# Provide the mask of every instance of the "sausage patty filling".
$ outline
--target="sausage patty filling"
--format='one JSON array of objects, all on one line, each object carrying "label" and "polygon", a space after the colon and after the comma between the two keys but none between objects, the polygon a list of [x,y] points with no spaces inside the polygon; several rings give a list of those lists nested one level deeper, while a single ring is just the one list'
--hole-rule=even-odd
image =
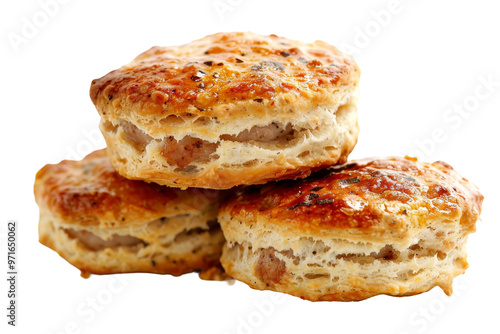
[{"label": "sausage patty filling", "polygon": [[[164,148],[161,152],[162,156],[166,159],[168,164],[182,168],[186,167],[193,163],[201,163],[210,161],[210,157],[217,149],[220,142],[212,143],[195,137],[187,136],[178,142],[172,135],[165,140]],[[266,126],[255,126],[236,135],[222,135],[221,140],[240,142],[250,142],[267,143],[277,141],[290,141],[293,137],[295,132],[290,124],[283,125],[274,122]],[[131,123],[123,120],[119,123],[127,139],[139,150],[144,150],[147,145],[154,139]]]}]

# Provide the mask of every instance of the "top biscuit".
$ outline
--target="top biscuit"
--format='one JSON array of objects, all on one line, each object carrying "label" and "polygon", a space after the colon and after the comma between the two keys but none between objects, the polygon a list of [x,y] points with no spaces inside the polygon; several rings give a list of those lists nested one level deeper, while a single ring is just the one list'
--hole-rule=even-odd
[{"label": "top biscuit", "polygon": [[[358,130],[356,112],[357,89],[360,73],[359,68],[351,57],[324,42],[304,43],[273,35],[263,36],[247,32],[214,34],[181,46],[154,47],[140,55],[130,63],[92,82],[90,96],[102,118],[101,128],[108,144],[111,161],[119,173],[129,178],[140,179],[183,188],[190,186],[213,188],[228,188],[235,185],[260,183],[279,178],[291,178],[309,174],[311,169],[346,161],[348,155],[356,143]],[[320,146],[321,152],[313,150],[310,146]]]}]

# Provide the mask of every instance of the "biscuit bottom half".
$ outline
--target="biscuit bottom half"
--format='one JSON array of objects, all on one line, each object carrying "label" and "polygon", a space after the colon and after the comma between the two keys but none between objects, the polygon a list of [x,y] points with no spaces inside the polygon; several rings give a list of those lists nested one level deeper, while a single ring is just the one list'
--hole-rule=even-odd
[{"label": "biscuit bottom half", "polygon": [[[330,108],[319,107],[311,110],[307,117],[294,117],[292,122],[282,119],[273,119],[263,125],[253,126],[251,120],[241,122],[248,127],[239,132],[233,133],[237,127],[231,124],[212,124],[210,120],[193,117],[184,119],[177,117],[178,129],[171,124],[172,133],[178,133],[180,128],[189,131],[199,131],[198,135],[179,136],[178,140],[171,135],[152,137],[136,125],[126,120],[101,121],[100,127],[108,145],[108,154],[115,169],[123,176],[130,179],[137,179],[177,188],[196,187],[218,189],[228,189],[234,186],[245,184],[260,184],[280,179],[290,179],[307,176],[314,170],[333,164],[345,162],[356,144],[358,132],[357,109],[354,97],[351,102]],[[215,128],[219,129],[216,136],[208,137],[200,134],[214,131]]]},{"label": "biscuit bottom half", "polygon": [[244,282],[254,289],[264,290],[268,289],[289,294],[312,301],[357,301],[381,294],[397,296],[405,296],[419,294],[438,286],[448,295],[452,294],[452,279],[465,271],[468,266],[466,259],[466,236],[452,242],[454,246],[443,252],[442,242],[449,242],[443,231],[429,231],[425,234],[442,235],[434,241],[427,241],[423,238],[416,243],[406,248],[400,248],[395,245],[375,245],[363,243],[356,243],[343,240],[315,240],[311,238],[303,238],[297,241],[298,251],[287,249],[278,250],[272,247],[254,249],[249,242],[235,243],[224,247],[221,261],[225,269],[236,279]]},{"label": "biscuit bottom half", "polygon": [[82,277],[87,277],[91,274],[107,274],[140,272],[164,274],[170,274],[176,276],[195,271],[200,272],[200,277],[204,279],[223,280],[225,276],[220,266],[219,259],[222,249],[224,238],[219,225],[215,220],[209,220],[201,214],[186,214],[158,219],[147,223],[129,224],[124,227],[113,227],[103,228],[98,226],[82,225],[77,226],[57,219],[46,210],[41,210],[40,214],[39,233],[41,243],[55,251],[71,264],[81,270]]}]

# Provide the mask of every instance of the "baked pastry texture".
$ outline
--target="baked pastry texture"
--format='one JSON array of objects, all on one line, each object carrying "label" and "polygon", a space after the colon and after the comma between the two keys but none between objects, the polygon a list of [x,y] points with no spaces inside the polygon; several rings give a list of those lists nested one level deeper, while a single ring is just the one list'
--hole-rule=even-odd
[{"label": "baked pastry texture", "polygon": [[259,187],[255,186],[248,187],[221,206],[218,218],[227,241],[220,261],[228,274],[256,289],[279,291],[312,301],[357,301],[381,294],[396,296],[415,295],[439,285],[448,296],[452,293],[452,279],[467,269],[465,246],[468,234],[475,231],[475,224],[480,214],[483,197],[477,188],[443,162],[425,163],[409,157],[360,160],[322,170],[303,180],[278,182]]},{"label": "baked pastry texture", "polygon": [[182,190],[125,179],[113,170],[103,149],[90,154],[80,161],[65,160],[55,165],[46,165],[37,173],[34,187],[35,197],[40,209],[39,236],[40,242],[53,250],[81,271],[84,278],[92,274],[107,274],[131,272],[145,272],[178,275],[194,271],[202,271],[201,277],[210,279],[224,276],[218,269],[224,238],[216,219],[218,205],[221,195],[220,191],[201,189]]},{"label": "baked pastry texture", "polygon": [[154,47],[140,55],[130,63],[92,82],[90,96],[101,117],[100,128],[106,140],[112,164],[120,174],[130,179],[139,179],[179,188],[194,187],[224,189],[243,184],[258,184],[277,179],[305,177],[313,170],[337,163],[344,163],[357,141],[358,129],[356,104],[360,71],[354,60],[334,47],[320,41],[308,44],[273,35],[263,36],[247,32],[214,34],[181,46],[165,47]]}]

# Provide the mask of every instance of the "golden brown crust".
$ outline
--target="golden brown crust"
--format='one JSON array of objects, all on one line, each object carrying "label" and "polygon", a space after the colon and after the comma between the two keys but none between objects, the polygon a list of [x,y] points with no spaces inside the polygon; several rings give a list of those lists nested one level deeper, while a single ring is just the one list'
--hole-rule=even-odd
[{"label": "golden brown crust", "polygon": [[154,47],[140,55],[131,63],[92,82],[89,95],[101,114],[126,112],[145,117],[155,116],[194,114],[221,119],[235,119],[246,112],[244,109],[227,107],[243,101],[266,107],[253,109],[252,113],[282,112],[280,108],[268,108],[274,104],[291,103],[299,98],[301,103],[293,106],[305,112],[318,105],[330,104],[334,93],[340,86],[357,85],[359,78],[359,69],[352,58],[342,53],[332,46],[320,41],[308,44],[290,40],[276,35],[265,36],[249,33],[218,33],[184,45],[172,47]]},{"label": "golden brown crust", "polygon": [[[389,212],[396,217],[406,217],[413,211],[425,209],[426,215],[413,222],[419,227],[424,226],[434,218],[451,219],[463,215],[461,222],[463,228],[472,229],[479,216],[483,197],[475,186],[459,175],[448,164],[441,162],[432,163],[418,162],[412,158],[400,158],[395,157],[384,159],[366,159],[324,169],[303,180],[293,181],[282,181],[261,187],[248,188],[237,197],[226,203],[220,210],[228,212],[234,217],[241,217],[258,215],[275,224],[288,226],[299,232],[318,232],[326,230],[351,229],[363,234],[380,233],[389,229],[402,232],[410,228],[404,220],[385,220],[382,215]],[[385,211],[379,209],[382,204],[386,207]],[[395,206],[401,210],[394,211]]]},{"label": "golden brown crust", "polygon": [[282,292],[313,301],[325,300],[354,301],[381,294],[404,296],[422,293],[439,285],[448,296],[452,293],[452,280],[467,269],[466,250],[467,235],[475,230],[475,224],[480,214],[483,197],[477,188],[443,162],[425,163],[409,157],[402,158],[392,157],[380,159],[365,159],[323,169],[302,180],[274,182],[261,186],[242,187],[219,208],[218,218],[227,241],[222,252],[221,263],[228,274],[256,289]]},{"label": "golden brown crust", "polygon": [[131,180],[122,177],[113,169],[104,149],[93,152],[81,161],[74,161],[66,160],[54,165],[46,165],[36,174],[35,193],[38,205],[46,207],[54,215],[65,221],[86,225],[106,224],[110,223],[114,226],[125,226],[133,222],[148,222],[169,215],[194,212],[202,209],[219,198],[220,192],[214,190],[194,189],[181,190],[162,186],[157,184]]}]

